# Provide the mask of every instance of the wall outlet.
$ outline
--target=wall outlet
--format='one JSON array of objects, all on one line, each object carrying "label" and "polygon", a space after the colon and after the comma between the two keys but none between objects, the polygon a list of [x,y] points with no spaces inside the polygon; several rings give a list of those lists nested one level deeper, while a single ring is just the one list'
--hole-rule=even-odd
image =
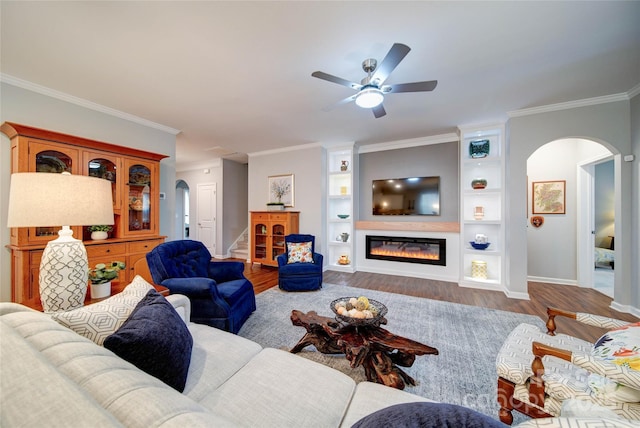
[{"label": "wall outlet", "polygon": [[159,195],[159,199],[162,200],[166,199],[166,193],[164,192],[160,192]]}]

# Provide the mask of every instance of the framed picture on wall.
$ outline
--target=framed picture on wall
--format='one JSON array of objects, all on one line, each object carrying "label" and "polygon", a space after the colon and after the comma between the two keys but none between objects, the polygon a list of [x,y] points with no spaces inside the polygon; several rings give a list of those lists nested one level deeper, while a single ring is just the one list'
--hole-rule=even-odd
[{"label": "framed picture on wall", "polygon": [[532,214],[565,214],[566,200],[566,180],[559,180],[557,181],[544,181],[532,182]]},{"label": "framed picture on wall", "polygon": [[269,203],[283,203],[285,207],[294,207],[294,174],[289,174],[287,175],[283,175],[269,176],[268,179]]}]

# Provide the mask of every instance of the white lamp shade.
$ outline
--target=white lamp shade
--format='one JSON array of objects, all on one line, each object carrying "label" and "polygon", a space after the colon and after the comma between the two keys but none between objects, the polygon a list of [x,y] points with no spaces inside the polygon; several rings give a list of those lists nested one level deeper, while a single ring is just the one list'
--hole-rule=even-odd
[{"label": "white lamp shade", "polygon": [[72,174],[36,173],[13,173],[11,179],[7,227],[40,227],[70,225],[78,226],[91,225],[110,225],[114,224],[112,193],[111,182],[98,178]]},{"label": "white lamp shade", "polygon": [[355,102],[359,107],[364,108],[372,108],[377,106],[382,103],[384,99],[384,95],[379,89],[373,88],[367,88],[359,92],[355,100]]}]

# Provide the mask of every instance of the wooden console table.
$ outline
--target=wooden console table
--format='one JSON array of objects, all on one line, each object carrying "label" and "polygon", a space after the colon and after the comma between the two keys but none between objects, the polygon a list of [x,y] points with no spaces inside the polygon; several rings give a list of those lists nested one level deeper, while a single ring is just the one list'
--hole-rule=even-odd
[{"label": "wooden console table", "polygon": [[[437,349],[410,339],[398,336],[376,325],[360,326],[347,325],[340,323],[333,318],[318,315],[314,310],[306,313],[293,309],[291,316],[292,325],[304,327],[307,332],[299,342],[291,349],[291,353],[299,352],[308,345],[314,345],[319,352],[327,354],[344,354],[352,368],[362,366],[369,381],[380,383],[399,389],[404,389],[405,384],[416,385],[415,380],[397,366],[409,367],[413,364],[417,355],[438,355]],[[381,323],[386,325],[386,319],[382,318]]]}]

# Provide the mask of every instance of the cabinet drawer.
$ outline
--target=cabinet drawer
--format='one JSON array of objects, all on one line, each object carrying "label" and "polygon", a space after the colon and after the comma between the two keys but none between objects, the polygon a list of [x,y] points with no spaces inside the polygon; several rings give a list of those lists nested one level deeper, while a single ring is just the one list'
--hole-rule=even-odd
[{"label": "cabinet drawer", "polygon": [[288,219],[288,215],[285,213],[272,213],[274,214],[269,214],[269,219],[272,221],[285,221]]},{"label": "cabinet drawer", "polygon": [[128,243],[129,248],[128,253],[146,253],[150,251],[162,242],[162,240],[148,240],[146,241],[137,241]]},{"label": "cabinet drawer", "polygon": [[265,221],[269,219],[269,213],[252,213],[252,220],[260,220]]},{"label": "cabinet drawer", "polygon": [[86,247],[88,258],[95,258],[107,256],[113,256],[124,255],[126,252],[126,243],[117,243],[119,244],[92,245]]}]

